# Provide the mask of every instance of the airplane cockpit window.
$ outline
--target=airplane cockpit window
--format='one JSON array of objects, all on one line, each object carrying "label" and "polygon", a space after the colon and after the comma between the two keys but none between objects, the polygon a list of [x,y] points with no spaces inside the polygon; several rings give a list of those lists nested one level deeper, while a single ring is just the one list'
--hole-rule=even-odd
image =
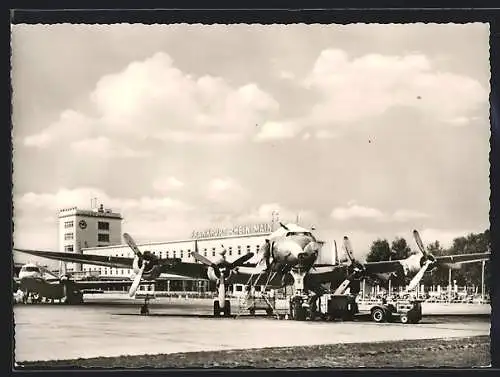
[{"label": "airplane cockpit window", "polygon": [[311,232],[288,232],[286,235],[287,237],[292,236],[306,236],[311,237],[314,241],[315,239]]},{"label": "airplane cockpit window", "polygon": [[27,267],[23,267],[22,270],[26,272],[40,272],[40,271],[38,267],[30,266],[25,266]]}]

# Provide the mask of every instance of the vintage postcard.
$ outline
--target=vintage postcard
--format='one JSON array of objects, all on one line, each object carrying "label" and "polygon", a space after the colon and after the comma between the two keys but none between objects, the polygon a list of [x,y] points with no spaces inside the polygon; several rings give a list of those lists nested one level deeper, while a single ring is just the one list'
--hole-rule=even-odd
[{"label": "vintage postcard", "polygon": [[17,368],[113,367],[208,368],[484,367],[490,364],[489,115],[489,24],[349,24],[345,25],[171,24],[62,24],[12,24],[11,29],[14,238],[13,254],[15,358]]}]

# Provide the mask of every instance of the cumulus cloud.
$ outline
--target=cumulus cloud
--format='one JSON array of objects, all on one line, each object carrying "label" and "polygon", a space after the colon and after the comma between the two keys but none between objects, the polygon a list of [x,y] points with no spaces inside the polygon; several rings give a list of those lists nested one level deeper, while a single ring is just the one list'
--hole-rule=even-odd
[{"label": "cumulus cloud", "polygon": [[403,106],[418,109],[428,117],[444,122],[465,117],[476,110],[478,106],[488,101],[488,91],[477,81],[469,77],[447,72],[441,72],[434,68],[431,60],[424,54],[410,54],[395,56],[376,54],[369,54],[351,59],[345,51],[336,49],[328,49],[321,52],[314,64],[313,69],[304,81],[305,86],[322,94],[322,100],[312,108],[311,120],[318,124],[333,123],[349,124],[381,115],[392,107]]},{"label": "cumulus cloud", "polygon": [[376,208],[368,207],[356,204],[354,201],[350,201],[346,207],[338,207],[333,209],[330,215],[332,219],[339,220],[366,219],[370,219],[378,221],[391,222],[404,222],[430,217],[426,214],[418,211],[406,209],[401,209],[391,213],[386,213]]},{"label": "cumulus cloud", "polygon": [[111,141],[108,137],[101,137],[85,139],[72,142],[71,147],[75,153],[98,158],[110,158],[114,157],[118,158],[122,158],[145,157],[149,155],[149,152],[135,150],[125,146],[117,142]]},{"label": "cumulus cloud", "polygon": [[275,115],[279,108],[278,102],[255,83],[250,83],[237,87],[232,86],[222,78],[210,76],[195,77],[176,68],[169,55],[160,51],[147,59],[131,63],[122,71],[104,76],[98,81],[94,90],[90,95],[90,100],[98,115],[93,117],[71,110],[64,111],[59,120],[38,134],[28,136],[24,141],[27,146],[47,146],[59,139],[77,140],[79,135],[88,133],[90,129],[99,133],[128,135],[140,139],[147,137],[162,140],[189,141],[192,137],[198,141],[207,141],[241,137],[254,131],[255,124],[262,123]]},{"label": "cumulus cloud", "polygon": [[383,218],[383,214],[380,210],[373,208],[361,206],[354,204],[347,207],[340,207],[333,209],[331,213],[331,217],[337,220],[343,220],[355,218],[366,218],[379,219]]},{"label": "cumulus cloud", "polygon": [[227,177],[219,177],[211,179],[207,185],[206,192],[207,198],[214,203],[221,205],[223,209],[239,208],[244,206],[249,197],[249,192],[234,179]]},{"label": "cumulus cloud", "polygon": [[69,189],[63,188],[54,193],[38,193],[30,192],[14,197],[14,206],[16,211],[28,211],[34,209],[43,209],[54,213],[60,209],[71,207],[88,208],[92,198],[97,197],[100,202],[116,211],[140,210],[145,211],[182,210],[188,210],[192,207],[177,199],[166,197],[155,197],[143,196],[139,198],[119,198],[110,196],[102,190],[97,188],[84,188]]},{"label": "cumulus cloud", "polygon": [[291,222],[295,223],[298,217],[299,224],[306,226],[314,225],[317,218],[314,212],[310,210],[295,210],[276,202],[272,203],[264,203],[252,208],[252,209],[237,217],[236,222],[241,223],[270,223],[273,219],[285,223]]},{"label": "cumulus cloud", "polygon": [[24,145],[31,147],[45,148],[51,145],[58,140],[68,141],[69,140],[77,140],[89,135],[93,126],[93,120],[85,115],[73,110],[65,110],[60,114],[59,119],[41,132],[40,133],[27,136],[24,140]]},{"label": "cumulus cloud", "polygon": [[295,122],[288,122],[267,122],[262,125],[258,133],[255,137],[255,141],[270,141],[280,139],[286,139],[293,138],[298,132],[299,128]]},{"label": "cumulus cloud", "polygon": [[184,187],[184,183],[175,177],[174,176],[170,176],[168,177],[162,177],[156,178],[153,182],[153,188],[158,191],[161,192],[167,192],[180,189]]}]

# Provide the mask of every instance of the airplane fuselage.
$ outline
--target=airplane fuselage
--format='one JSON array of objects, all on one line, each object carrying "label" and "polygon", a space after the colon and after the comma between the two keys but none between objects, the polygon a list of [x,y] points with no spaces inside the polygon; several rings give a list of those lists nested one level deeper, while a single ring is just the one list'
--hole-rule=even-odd
[{"label": "airplane fuselage", "polygon": [[37,277],[24,277],[20,279],[20,289],[25,292],[37,293],[42,297],[50,299],[61,299],[65,297],[65,290],[63,284],[58,281],[54,280],[54,281],[41,278]]}]

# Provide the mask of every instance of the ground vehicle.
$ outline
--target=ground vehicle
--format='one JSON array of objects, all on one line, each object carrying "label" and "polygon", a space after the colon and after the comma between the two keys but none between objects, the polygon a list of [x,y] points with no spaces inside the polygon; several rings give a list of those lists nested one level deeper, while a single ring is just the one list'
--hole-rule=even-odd
[{"label": "ground vehicle", "polygon": [[355,296],[350,295],[346,294],[340,295],[327,294],[320,296],[319,301],[318,313],[323,319],[328,320],[340,319],[345,320],[351,320],[355,317],[353,316],[358,313],[358,306],[355,300]]},{"label": "ground vehicle", "polygon": [[370,313],[372,320],[379,323],[384,322],[394,322],[398,320],[403,324],[410,323],[418,323],[422,317],[422,312],[421,301],[417,300],[398,300],[394,302],[389,302],[383,301],[372,306],[370,310]]},{"label": "ground vehicle", "polygon": [[308,319],[310,320],[321,319],[330,321],[335,319],[352,320],[358,312],[358,306],[353,295],[324,294],[317,299],[316,303],[311,305],[311,302],[305,297],[299,296],[295,296],[290,299],[289,312],[289,318],[302,321]]}]

